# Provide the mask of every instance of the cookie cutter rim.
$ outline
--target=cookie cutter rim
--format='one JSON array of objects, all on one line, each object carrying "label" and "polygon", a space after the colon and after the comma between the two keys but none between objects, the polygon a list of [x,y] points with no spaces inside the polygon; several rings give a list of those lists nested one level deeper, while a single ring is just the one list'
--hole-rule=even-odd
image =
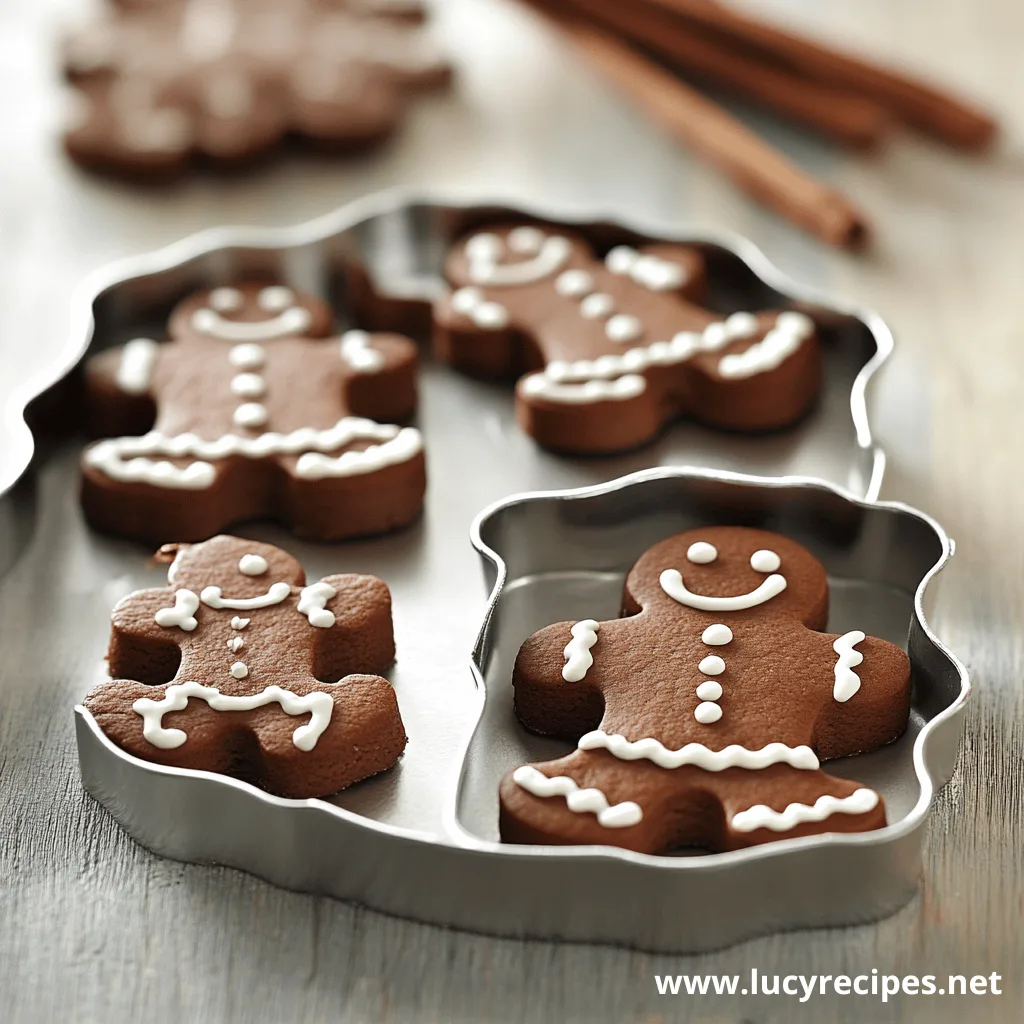
[{"label": "cookie cutter rim", "polygon": [[[885,452],[873,438],[867,406],[867,386],[895,348],[892,333],[884,319],[871,308],[839,300],[826,290],[798,282],[773,264],[758,245],[736,232],[695,222],[676,226],[654,223],[654,218],[625,214],[611,206],[580,203],[543,203],[512,196],[471,197],[442,190],[414,190],[398,187],[353,200],[326,214],[300,224],[275,227],[219,226],[205,229],[149,253],[126,257],[104,264],[88,274],[72,294],[67,339],[50,366],[31,375],[11,392],[0,419],[0,439],[12,453],[6,472],[0,475],[0,498],[21,478],[32,459],[36,444],[24,414],[31,402],[71,372],[87,351],[95,329],[94,303],[107,291],[134,279],[157,275],[223,249],[288,250],[324,242],[372,220],[411,209],[463,213],[479,208],[579,227],[589,224],[613,224],[638,234],[669,241],[716,246],[737,258],[761,283],[795,301],[818,305],[834,313],[861,320],[874,341],[876,352],[861,366],[851,385],[849,407],[858,449],[867,456],[870,465],[863,496],[871,501],[879,495],[886,464]],[[425,291],[419,298],[428,301],[435,296]]]}]

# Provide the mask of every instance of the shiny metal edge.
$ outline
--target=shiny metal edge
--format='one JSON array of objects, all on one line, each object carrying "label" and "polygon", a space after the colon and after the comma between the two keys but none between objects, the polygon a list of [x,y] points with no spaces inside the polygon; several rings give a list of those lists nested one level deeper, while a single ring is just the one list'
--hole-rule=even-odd
[{"label": "shiny metal edge", "polygon": [[32,375],[14,390],[0,418],[0,441],[12,454],[0,482],[0,499],[16,483],[32,460],[35,444],[24,415],[30,402],[67,375],[86,353],[94,331],[93,304],[102,293],[134,278],[161,273],[218,250],[233,248],[280,250],[318,243],[376,219],[412,207],[465,213],[476,207],[505,209],[524,216],[582,225],[591,222],[613,223],[641,234],[672,241],[716,245],[737,257],[765,284],[795,301],[817,304],[833,312],[857,318],[866,325],[876,345],[875,354],[862,366],[851,386],[850,411],[858,446],[871,465],[863,497],[872,501],[880,493],[886,455],[872,437],[867,408],[867,384],[893,351],[893,335],[882,317],[870,309],[842,302],[826,292],[797,282],[774,265],[757,245],[732,231],[700,225],[663,225],[642,217],[624,217],[619,209],[587,204],[522,202],[520,198],[412,190],[397,188],[361,198],[303,224],[272,228],[229,226],[206,229],[146,255],[127,257],[105,265],[88,275],[71,298],[68,338],[51,364]]},{"label": "shiny metal edge", "polygon": [[[965,705],[972,688],[965,667],[941,642],[926,621],[925,598],[937,574],[952,556],[953,544],[933,518],[899,502],[866,502],[835,486],[807,478],[766,478],[714,471],[663,468],[643,471],[605,484],[570,490],[518,494],[492,505],[475,517],[471,540],[494,581],[472,660],[478,695],[478,714],[461,747],[456,776],[443,780],[449,792],[443,839],[375,822],[320,800],[287,801],[245,783],[205,772],[159,766],[134,758],[112,744],[81,705],[75,710],[82,783],[134,839],[159,854],[188,862],[227,864],[288,888],[334,896],[402,917],[489,934],[615,944],[666,952],[703,952],[772,931],[867,922],[895,911],[916,894],[925,826],[935,793],[951,773],[960,743]],[[683,476],[751,487],[820,489],[861,508],[914,518],[931,530],[941,553],[915,587],[910,645],[925,645],[916,655],[941,659],[954,670],[961,686],[955,699],[923,727],[914,744],[913,761],[921,795],[903,820],[872,833],[815,836],[785,840],[747,850],[682,858],[655,857],[607,847],[523,847],[486,841],[465,830],[457,818],[457,800],[466,759],[484,704],[483,666],[488,627],[507,578],[504,558],[481,538],[487,522],[522,503],[575,501],[622,491],[639,484]],[[742,902],[748,902],[728,914],[710,912],[723,901]],[[827,892],[806,880],[829,879]]]}]

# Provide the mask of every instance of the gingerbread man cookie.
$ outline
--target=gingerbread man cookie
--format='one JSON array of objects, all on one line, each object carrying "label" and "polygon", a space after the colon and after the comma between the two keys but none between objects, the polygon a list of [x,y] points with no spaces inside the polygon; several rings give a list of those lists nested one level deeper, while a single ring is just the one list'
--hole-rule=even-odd
[{"label": "gingerbread man cookie", "polygon": [[199,545],[167,545],[157,556],[170,561],[168,587],[131,593],[113,611],[108,663],[113,681],[92,689],[84,703],[106,735],[129,754],[160,764],[218,772],[252,782],[280,796],[298,798],[328,795],[393,766],[407,742],[393,688],[380,675],[395,660],[390,593],[382,580],[366,575],[331,575],[307,587],[303,569],[292,556],[273,546],[221,535]]},{"label": "gingerbread man cookie", "polygon": [[666,539],[646,551],[630,570],[624,587],[622,619],[558,623],[533,634],[521,647],[514,667],[515,711],[528,730],[577,741],[577,750],[558,760],[516,768],[500,784],[500,829],[503,840],[516,843],[606,844],[657,855],[688,845],[722,851],[815,833],[868,831],[886,825],[882,796],[865,786],[824,773],[821,761],[876,749],[902,735],[909,716],[910,663],[900,647],[855,630],[839,636],[822,633],[828,616],[828,581],[822,564],[797,542],[778,534],[740,527],[719,526],[693,530]]},{"label": "gingerbread man cookie", "polygon": [[183,301],[172,313],[167,344],[142,337],[92,359],[87,365],[86,388],[92,426],[100,434],[142,434],[109,438],[87,448],[83,456],[83,507],[90,522],[100,530],[157,544],[171,539],[200,540],[239,520],[263,516],[283,521],[299,536],[328,541],[389,530],[410,522],[421,510],[425,486],[425,464],[419,431],[376,423],[376,418],[406,418],[415,407],[417,352],[412,342],[400,336],[352,331],[330,338],[331,310],[319,299],[282,285],[249,283],[201,292]]},{"label": "gingerbread man cookie", "polygon": [[75,161],[92,168],[129,175],[167,177],[182,173],[194,156],[223,164],[246,163],[268,151],[290,133],[330,149],[356,149],[382,141],[398,127],[411,92],[447,84],[451,68],[411,16],[418,9],[404,2],[391,15],[385,5],[342,0],[166,0],[158,4],[133,4],[117,8],[70,37],[65,48],[65,69],[79,96],[80,118],[65,134],[65,147]]},{"label": "gingerbread man cookie", "polygon": [[516,409],[521,426],[543,446],[564,452],[596,453],[620,451],[652,440],[668,421],[682,415],[724,429],[758,431],[790,425],[810,408],[820,387],[820,346],[812,320],[798,312],[735,313],[723,318],[698,305],[707,287],[703,260],[697,249],[671,244],[651,244],[639,250],[620,244],[599,260],[582,236],[529,224],[501,224],[481,229],[462,239],[448,256],[445,272],[452,291],[435,305],[435,342],[440,358],[468,372],[493,378],[522,374],[516,387]]}]

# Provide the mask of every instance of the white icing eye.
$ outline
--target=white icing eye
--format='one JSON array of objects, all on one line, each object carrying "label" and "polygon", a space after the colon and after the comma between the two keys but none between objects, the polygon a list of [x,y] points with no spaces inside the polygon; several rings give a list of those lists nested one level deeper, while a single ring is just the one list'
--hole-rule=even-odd
[{"label": "white icing eye", "polygon": [[754,552],[750,559],[750,565],[755,571],[769,573],[777,571],[781,565],[781,559],[779,555],[773,551],[766,549],[762,549]]},{"label": "white icing eye", "polygon": [[470,238],[466,243],[465,250],[467,257],[473,262],[483,262],[488,263],[495,262],[500,258],[503,248],[502,240],[498,235],[491,233],[481,233]]},{"label": "white icing eye", "polygon": [[707,564],[716,560],[718,555],[717,549],[710,543],[702,541],[698,541],[690,545],[687,551],[687,559],[691,562],[697,564]]},{"label": "white icing eye", "polygon": [[268,564],[266,560],[263,556],[251,553],[246,553],[239,561],[238,568],[241,573],[248,576],[256,576],[265,574],[268,569]]},{"label": "white icing eye", "polygon": [[243,306],[243,295],[238,289],[230,287],[220,287],[211,291],[208,300],[209,308],[221,313],[235,312]]},{"label": "white icing eye", "polygon": [[531,226],[522,226],[514,229],[508,234],[508,246],[513,252],[523,255],[535,255],[540,252],[546,235],[539,229]]},{"label": "white icing eye", "polygon": [[607,255],[605,261],[606,267],[613,273],[623,275],[631,273],[640,256],[636,250],[628,246],[622,246],[614,247]]},{"label": "white icing eye", "polygon": [[289,288],[285,286],[268,286],[260,290],[257,297],[257,302],[260,308],[267,312],[279,313],[290,307],[295,301],[295,293]]}]

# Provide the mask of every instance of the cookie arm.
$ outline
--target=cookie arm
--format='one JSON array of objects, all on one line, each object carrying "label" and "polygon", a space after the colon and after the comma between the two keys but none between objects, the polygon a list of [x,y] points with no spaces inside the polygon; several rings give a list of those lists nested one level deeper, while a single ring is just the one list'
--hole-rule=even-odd
[{"label": "cookie arm", "polygon": [[[327,576],[321,581],[334,591],[329,598],[316,600],[315,588],[306,588],[300,596],[299,610],[309,618],[312,626],[317,620],[316,609],[321,608],[333,616],[333,625],[312,627],[316,630],[313,674],[319,680],[331,683],[351,673],[379,674],[387,670],[394,662],[395,652],[390,591],[380,578],[368,575],[345,574]],[[307,593],[313,595],[307,603],[302,600]]]},{"label": "cookie arm", "polygon": [[85,399],[87,428],[92,435],[106,437],[143,434],[152,428],[156,415],[156,404],[151,389],[152,378],[159,358],[159,344],[150,339],[138,338],[124,346],[108,350],[89,360],[85,372]]},{"label": "cookie arm", "polygon": [[841,635],[824,635],[821,640],[828,645],[827,669],[821,678],[822,707],[815,724],[814,745],[821,760],[850,755],[878,748],[898,738],[906,728],[910,705],[911,669],[909,658],[901,648],[884,640],[855,631]]},{"label": "cookie arm", "polygon": [[[107,656],[109,674],[113,678],[131,679],[147,685],[167,683],[176,676],[182,657],[181,642],[197,628],[204,612],[197,606],[193,611],[191,604],[198,605],[198,600],[190,603],[187,596],[177,599],[175,588],[159,588],[132,593],[117,603],[111,615],[111,634]],[[161,626],[156,618],[165,609],[180,625]]]},{"label": "cookie arm", "polygon": [[[514,705],[517,716],[530,732],[573,740],[599,726],[604,710],[604,699],[597,682],[599,671],[592,660],[600,657],[600,625],[589,619],[575,623],[568,621],[548,626],[529,637],[520,648],[513,670]],[[570,657],[566,657],[566,647],[570,648]],[[592,622],[597,629],[586,628]]]},{"label": "cookie arm", "polygon": [[344,381],[345,403],[352,415],[388,422],[408,420],[417,406],[417,381],[418,349],[409,338],[394,333],[372,333],[353,329],[341,336],[338,343]]}]

